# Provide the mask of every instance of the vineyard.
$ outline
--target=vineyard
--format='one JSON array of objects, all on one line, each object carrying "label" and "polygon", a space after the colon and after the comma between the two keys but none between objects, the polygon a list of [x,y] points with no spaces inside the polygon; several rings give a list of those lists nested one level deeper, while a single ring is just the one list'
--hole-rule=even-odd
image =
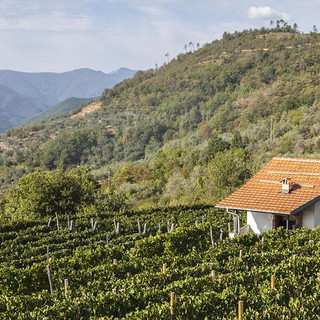
[{"label": "vineyard", "polygon": [[[202,319],[238,319],[238,303],[243,300],[243,319],[320,319],[320,254],[320,229],[290,231],[280,228],[275,231],[257,235],[241,235],[232,240],[227,235],[230,216],[223,211],[208,207],[170,208],[81,217],[52,217],[49,221],[39,220],[31,222],[3,224],[0,228],[0,319]],[[271,287],[271,277],[275,281]]]}]

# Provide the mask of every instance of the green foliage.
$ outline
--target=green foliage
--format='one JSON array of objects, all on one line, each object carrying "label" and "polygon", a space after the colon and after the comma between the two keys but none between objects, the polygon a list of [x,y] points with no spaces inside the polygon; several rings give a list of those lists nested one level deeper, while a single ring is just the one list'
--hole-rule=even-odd
[{"label": "green foliage", "polygon": [[[319,276],[320,260],[317,254],[319,250],[320,233],[318,228],[309,230],[304,228],[294,231],[281,228],[261,234],[244,234],[231,239],[226,236],[227,224],[232,220],[226,212],[208,207],[182,207],[135,211],[128,211],[114,215],[98,213],[98,215],[73,217],[73,230],[69,229],[64,219],[60,219],[61,230],[57,232],[55,223],[47,227],[47,221],[35,221],[0,224],[1,253],[0,258],[0,317],[11,319],[41,319],[45,317],[59,320],[66,319],[171,319],[234,319],[238,317],[237,310],[238,300],[244,301],[244,319],[313,319],[320,315],[319,298]],[[170,316],[170,292],[175,292],[174,317]],[[50,295],[47,271],[48,263],[50,267],[54,292]],[[146,232],[139,232],[137,221],[146,226]],[[270,276],[275,275],[275,289],[270,288]],[[168,220],[176,226],[171,233],[167,228]],[[120,223],[120,234],[115,233],[114,223]],[[68,279],[69,287],[65,294],[64,279]],[[90,222],[91,217],[97,225],[94,231]],[[213,232],[214,249],[211,242],[210,226]],[[49,263],[46,259],[47,245],[49,249]],[[220,228],[225,232],[220,240]],[[162,273],[166,263],[166,274]],[[241,249],[242,257],[238,256]],[[195,221],[199,222],[196,228]],[[108,246],[106,240],[108,234]]]},{"label": "green foliage", "polygon": [[130,164],[125,164],[121,169],[116,172],[113,178],[113,185],[118,186],[125,182],[134,183],[145,182],[143,181],[150,180],[156,177],[155,176],[155,175],[146,164],[138,164],[134,165]]},{"label": "green foliage", "polygon": [[96,187],[92,177],[88,169],[79,167],[67,173],[61,170],[49,171],[36,171],[22,177],[19,182],[16,188],[10,189],[6,197],[5,210],[5,214],[14,220],[25,219],[31,219],[52,216],[57,212],[59,214],[73,214],[82,206],[87,205],[94,202],[94,195],[96,191]]},{"label": "green foliage", "polygon": [[59,135],[54,139],[47,142],[43,148],[40,153],[40,161],[43,166],[48,169],[51,169],[59,167],[66,168],[74,167],[81,164],[81,161],[85,163],[90,153],[91,148],[95,145],[96,141],[95,135],[91,132],[87,130],[77,130],[73,132],[66,132]]},{"label": "green foliage", "polygon": [[250,169],[250,162],[247,157],[246,152],[241,148],[239,149],[233,149],[223,152],[218,152],[213,159],[208,165],[209,172],[208,177],[213,187],[214,196],[216,197],[216,200],[222,199],[234,191],[238,188],[250,177],[252,173]]},{"label": "green foliage", "polygon": [[170,233],[167,237],[165,244],[165,250],[170,253],[176,255],[186,255],[191,252],[195,247],[197,250],[204,251],[209,248],[209,239],[206,230],[197,228],[194,226],[191,227],[183,227],[177,228],[175,232]]},{"label": "green foliage", "polygon": [[108,190],[104,193],[99,192],[96,196],[95,201],[95,209],[97,212],[104,213],[119,211],[124,210],[126,207],[127,203],[127,199],[126,195],[123,194],[112,189],[111,189],[109,190]]},{"label": "green foliage", "polygon": [[236,131],[231,141],[230,147],[234,149],[245,148],[245,145],[242,139],[241,135],[239,131]]},{"label": "green foliage", "polygon": [[206,152],[208,156],[208,158],[214,158],[216,154],[220,152],[224,152],[225,150],[230,148],[230,144],[222,139],[222,138],[216,135],[212,135],[212,136],[209,140],[208,146]]}]

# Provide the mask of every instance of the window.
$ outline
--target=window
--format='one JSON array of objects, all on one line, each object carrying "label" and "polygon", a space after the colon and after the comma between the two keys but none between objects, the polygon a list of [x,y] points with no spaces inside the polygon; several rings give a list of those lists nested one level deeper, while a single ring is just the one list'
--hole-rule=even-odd
[{"label": "window", "polygon": [[296,228],[296,221],[292,216],[288,216],[276,215],[274,217],[274,228],[282,227],[285,229],[292,230]]}]

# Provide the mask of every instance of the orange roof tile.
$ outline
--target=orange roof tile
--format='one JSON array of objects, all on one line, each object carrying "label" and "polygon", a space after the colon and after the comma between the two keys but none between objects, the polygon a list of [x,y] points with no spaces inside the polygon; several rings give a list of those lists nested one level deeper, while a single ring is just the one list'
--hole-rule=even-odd
[{"label": "orange roof tile", "polygon": [[[270,212],[274,213],[293,214],[299,213],[306,207],[320,199],[320,160],[311,159],[283,158],[275,157],[268,163],[255,175],[245,184],[239,189],[218,203],[215,207],[253,211]],[[282,187],[281,182],[283,178],[290,178],[289,182],[293,184],[292,191],[288,194],[282,193]]]}]

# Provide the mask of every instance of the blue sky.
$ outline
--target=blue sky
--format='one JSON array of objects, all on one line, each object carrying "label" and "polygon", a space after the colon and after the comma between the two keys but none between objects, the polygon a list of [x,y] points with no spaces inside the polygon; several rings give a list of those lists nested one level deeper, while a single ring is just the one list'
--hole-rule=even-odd
[{"label": "blue sky", "polygon": [[165,54],[169,53],[170,59],[184,51],[184,45],[190,42],[204,44],[220,38],[224,31],[230,32],[269,25],[270,20],[284,19],[290,24],[297,23],[300,31],[308,33],[315,24],[320,30],[320,0],[277,0],[264,1],[256,0],[142,0],[0,0],[0,69],[5,69],[29,72],[62,72],[85,67],[108,72],[124,67],[142,70],[153,68],[155,64],[162,65],[166,60]]}]

